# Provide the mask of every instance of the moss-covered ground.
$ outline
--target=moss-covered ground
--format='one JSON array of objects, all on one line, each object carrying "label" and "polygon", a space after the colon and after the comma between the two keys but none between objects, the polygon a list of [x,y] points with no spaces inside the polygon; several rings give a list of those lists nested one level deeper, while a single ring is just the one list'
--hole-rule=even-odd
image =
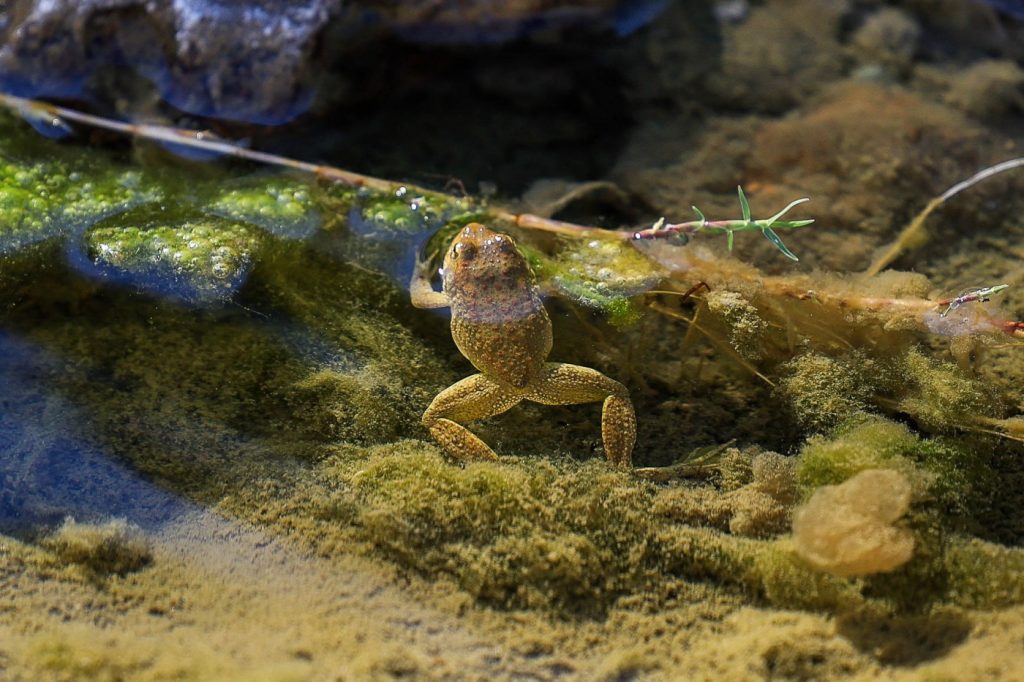
[{"label": "moss-covered ground", "polygon": [[[934,630],[921,645],[903,642],[891,661],[942,656],[965,640],[969,625],[997,618],[974,609],[1008,609],[1000,618],[1013,618],[1024,598],[1018,578],[1024,557],[991,520],[1000,518],[998,466],[1011,473],[995,439],[922,435],[881,416],[866,416],[874,386],[852,360],[843,375],[864,399],[837,403],[835,421],[788,458],[753,447],[721,449],[698,479],[656,484],[607,467],[599,450],[598,407],[519,409],[476,429],[506,458],[500,464],[455,465],[424,437],[417,418],[432,395],[468,370],[449,345],[443,321],[411,310],[401,289],[386,277],[333,259],[331,246],[280,241],[256,266],[237,304],[199,309],[112,287],[97,287],[69,268],[54,267],[40,275],[32,260],[55,255],[33,251],[6,270],[5,376],[18,378],[2,422],[7,450],[0,493],[8,534],[2,554],[13,606],[4,618],[4,665],[17,674],[145,679],[173,675],[202,679],[260,669],[275,679],[300,679],[343,664],[355,680],[363,670],[456,677],[459,661],[480,661],[478,647],[496,647],[493,675],[556,669],[584,675],[676,674],[698,664],[733,675],[743,659],[817,675],[833,669],[877,673],[888,664],[852,636],[834,637],[832,618],[893,622],[895,642],[923,623]],[[906,522],[920,547],[910,565],[893,574],[850,580],[817,573],[798,558],[785,539],[793,506],[816,488],[874,467],[896,468],[914,481],[916,504]],[[634,362],[633,388],[642,421],[638,465],[681,458],[708,437],[670,405],[652,382],[679,372]],[[324,596],[316,582],[354,565],[361,589],[394,591],[397,576],[417,595],[411,632],[395,632],[393,610],[379,623],[353,626],[344,615],[364,608],[358,599],[333,615],[301,606]],[[723,366],[681,391],[695,396],[718,387],[724,396],[690,403],[688,418],[726,429],[743,383],[742,369]],[[189,558],[188,542],[202,542],[203,552],[261,554],[260,542],[236,541],[253,527],[277,544],[275,572],[254,581]],[[677,652],[679,642],[694,646],[724,626],[736,651],[715,662]],[[280,606],[236,630],[226,599]],[[180,527],[198,508],[218,520],[219,529],[182,540]],[[173,652],[220,626],[230,631],[206,654],[184,657]],[[911,354],[898,366],[932,386],[942,365]],[[600,333],[629,339],[668,331],[671,321],[649,317],[637,327]],[[787,404],[783,395],[747,395],[753,419]],[[982,390],[963,378],[943,410],[981,400]],[[795,365],[787,390],[809,399],[836,386],[799,387],[807,369]],[[573,359],[615,372],[614,357],[597,352]],[[774,637],[807,631],[800,651],[788,651]],[[76,614],[57,624],[48,613],[54,599]],[[555,325],[561,337],[587,332],[568,319]],[[448,636],[461,643],[450,656],[437,652]],[[366,644],[337,646],[338,631]],[[31,588],[38,580],[58,585],[56,590]],[[243,635],[265,645],[237,644]],[[326,627],[333,636],[308,634]]]}]

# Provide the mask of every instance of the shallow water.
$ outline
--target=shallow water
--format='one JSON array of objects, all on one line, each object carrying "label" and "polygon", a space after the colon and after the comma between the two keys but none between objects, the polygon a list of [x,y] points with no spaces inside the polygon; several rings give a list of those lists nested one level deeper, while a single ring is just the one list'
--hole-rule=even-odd
[{"label": "shallow water", "polygon": [[[311,110],[285,127],[257,129],[222,120],[202,121],[226,140],[387,179],[358,190],[327,179],[217,156],[201,160],[143,139],[123,139],[79,126],[58,142],[12,114],[0,122],[0,677],[12,679],[1016,679],[1024,623],[1020,328],[1024,313],[1021,170],[1003,173],[956,196],[927,219],[927,238],[907,245],[881,276],[861,275],[931,198],[989,164],[1020,155],[1024,139],[1024,26],[1001,3],[876,4],[808,1],[760,3],[623,3],[619,13],[587,10],[464,25],[459,44],[435,44],[436,25],[413,20],[381,34],[339,23],[310,57]],[[626,384],[639,417],[633,474],[604,463],[599,405],[526,405],[469,427],[501,456],[499,463],[456,463],[431,440],[419,418],[436,393],[474,372],[452,343],[446,313],[413,309],[406,286],[416,258],[442,250],[460,225],[482,220],[514,237],[540,280],[554,327],[552,359],[594,368]],[[739,216],[738,184],[759,219],[806,195],[791,217],[815,217],[814,226],[778,231],[798,263],[754,229],[738,232],[730,255],[725,233],[638,242],[507,218],[523,212],[626,231],[690,219],[695,204],[711,221]],[[813,552],[791,525],[795,510],[867,469],[886,469],[894,491],[868,507],[900,507],[882,522],[854,502],[802,525],[830,539]],[[113,111],[101,84],[133,84],[116,110],[193,128],[197,122],[152,97],[143,79],[125,74],[84,88],[99,112]],[[1005,283],[1011,286],[979,302],[956,296]],[[898,566],[863,573],[873,558],[903,556]],[[650,11],[654,17],[633,31],[615,31],[615,18],[626,24]],[[239,106],[246,120],[267,88]]]}]

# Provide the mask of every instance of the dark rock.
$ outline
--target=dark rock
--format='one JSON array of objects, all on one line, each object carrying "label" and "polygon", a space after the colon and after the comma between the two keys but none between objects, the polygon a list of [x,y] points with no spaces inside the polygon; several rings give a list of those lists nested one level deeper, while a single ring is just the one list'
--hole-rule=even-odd
[{"label": "dark rock", "polygon": [[[0,8],[0,89],[26,97],[87,99],[135,119],[162,117],[155,105],[161,99],[185,113],[264,124],[281,124],[306,110],[312,97],[313,52],[324,25],[333,19],[344,28],[325,37],[353,44],[371,40],[382,30],[418,43],[475,44],[506,42],[540,30],[587,22],[624,34],[643,26],[669,3],[665,0],[553,0],[453,2],[449,0],[310,0],[302,3],[281,0],[14,0],[6,10]],[[147,81],[142,88],[124,73],[140,74]]]},{"label": "dark rock", "polygon": [[301,3],[279,0],[59,0],[45,1],[24,0],[13,2],[1,24],[0,84],[7,92],[34,97],[90,97],[94,72],[112,66],[130,66],[153,82],[164,100],[187,112],[264,123],[282,123],[303,110],[310,93],[303,87],[306,64],[316,36],[341,0],[311,0]]}]

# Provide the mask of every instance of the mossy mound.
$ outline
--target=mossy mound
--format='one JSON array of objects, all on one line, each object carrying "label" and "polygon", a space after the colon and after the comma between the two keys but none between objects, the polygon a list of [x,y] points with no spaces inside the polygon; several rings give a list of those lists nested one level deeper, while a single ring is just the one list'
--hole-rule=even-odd
[{"label": "mossy mound", "polygon": [[483,602],[508,608],[553,608],[570,612],[601,612],[618,596],[636,589],[649,561],[644,561],[655,532],[653,521],[644,511],[653,491],[630,485],[628,476],[597,462],[560,466],[530,459],[498,467],[492,465],[452,466],[431,447],[411,442],[399,449],[390,447],[377,450],[367,462],[357,461],[359,468],[339,458],[326,461],[324,471],[351,486],[359,510],[355,519],[360,535],[389,557],[426,574],[451,574],[468,591]]},{"label": "mossy mound", "polygon": [[116,519],[100,524],[83,524],[68,518],[58,530],[41,540],[41,545],[51,553],[55,562],[60,565],[76,565],[95,576],[122,575],[139,570],[152,561],[152,551],[140,529],[122,519]]},{"label": "mossy mound", "polygon": [[922,438],[913,433],[904,425],[881,418],[862,415],[854,418],[837,428],[831,438],[818,436],[810,438],[798,458],[797,478],[806,497],[821,486],[842,483],[862,471],[875,468],[893,469],[909,475],[918,492],[934,501],[947,517],[947,522],[974,514],[985,514],[989,505],[985,502],[996,494],[997,482],[990,464],[991,456],[985,443],[947,438]]},{"label": "mossy mound", "polygon": [[433,576],[448,575],[482,603],[503,608],[529,608],[576,616],[603,614],[625,595],[658,590],[663,580],[712,578],[735,587],[756,584],[756,576],[748,573],[762,544],[672,523],[666,514],[652,514],[664,492],[597,461],[583,462],[518,459],[499,464],[477,464],[461,468],[449,464],[434,447],[415,441],[374,448],[367,457],[361,450],[349,450],[323,461],[320,470],[334,494],[317,515],[352,524],[345,532],[415,572]]},{"label": "mossy mound", "polygon": [[866,411],[879,408],[900,411],[910,416],[923,430],[933,433],[949,433],[973,423],[976,418],[998,414],[998,402],[979,380],[968,376],[954,365],[928,357],[921,350],[912,348],[902,352],[871,357],[861,350],[834,357],[816,353],[802,355],[787,363],[785,376],[779,391],[788,402],[800,423],[813,433],[826,432]]},{"label": "mossy mound", "polygon": [[948,546],[944,561],[949,583],[948,589],[953,602],[966,606],[980,608],[1000,608],[1024,602],[1024,581],[1020,580],[1024,572],[1024,552],[1019,548],[1010,548],[974,539],[959,538]]}]

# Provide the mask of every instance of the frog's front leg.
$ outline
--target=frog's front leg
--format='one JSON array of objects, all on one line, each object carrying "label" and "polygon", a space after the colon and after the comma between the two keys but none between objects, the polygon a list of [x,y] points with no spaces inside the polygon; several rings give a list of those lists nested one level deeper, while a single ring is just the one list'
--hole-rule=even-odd
[{"label": "frog's front leg", "polygon": [[484,418],[505,412],[522,400],[521,395],[512,392],[482,374],[477,374],[459,381],[437,395],[422,416],[422,423],[447,453],[459,460],[496,460],[497,456],[490,447],[459,423]]},{"label": "frog's front leg", "polygon": [[626,388],[620,383],[591,368],[563,363],[547,363],[541,375],[529,388],[523,398],[541,403],[555,405],[604,401],[602,412],[602,438],[607,458],[614,465],[624,468],[631,467],[631,454],[635,443],[636,429],[635,413]]},{"label": "frog's front leg", "polygon": [[427,263],[417,260],[409,283],[410,297],[412,305],[417,308],[433,309],[450,306],[450,302],[448,297],[445,293],[434,290],[430,282],[432,271]]}]

